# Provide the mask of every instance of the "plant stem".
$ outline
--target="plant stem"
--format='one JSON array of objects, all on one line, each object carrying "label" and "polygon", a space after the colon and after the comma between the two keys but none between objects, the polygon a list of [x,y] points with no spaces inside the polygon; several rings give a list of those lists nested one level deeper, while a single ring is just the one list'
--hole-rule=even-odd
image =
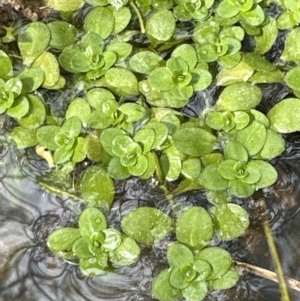
[{"label": "plant stem", "polygon": [[284,274],[282,268],[279,256],[277,251],[276,246],[270,227],[268,220],[264,220],[263,222],[263,226],[267,241],[273,261],[275,266],[275,270],[278,278],[279,286],[281,293],[281,300],[284,301],[290,301],[290,299],[286,283]]},{"label": "plant stem", "polygon": [[141,31],[142,35],[143,34],[146,32],[144,24],[143,18],[139,10],[134,1],[135,0],[131,0],[130,2],[130,6],[134,9],[138,17],[139,22]]},{"label": "plant stem", "polygon": [[[275,272],[270,271],[266,269],[246,263],[242,262],[235,261],[235,264],[240,274],[241,274],[245,271],[250,272],[256,275],[270,280],[278,283],[279,282],[278,277]],[[300,281],[287,277],[285,278],[286,282],[290,288],[295,290],[300,291]]]}]

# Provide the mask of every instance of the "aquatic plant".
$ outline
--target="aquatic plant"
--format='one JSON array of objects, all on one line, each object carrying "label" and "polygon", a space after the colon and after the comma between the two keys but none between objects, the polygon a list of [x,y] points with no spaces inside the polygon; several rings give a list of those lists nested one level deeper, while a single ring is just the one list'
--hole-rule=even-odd
[{"label": "aquatic plant", "polygon": [[[177,241],[168,244],[166,249],[169,268],[158,274],[153,283],[153,296],[162,301],[183,298],[187,300],[202,300],[210,289],[220,290],[235,286],[239,276],[232,263],[231,255],[224,249],[212,245],[213,236],[225,241],[237,238],[245,232],[249,224],[249,214],[240,206],[230,202],[235,199],[251,197],[255,191],[269,187],[276,182],[278,175],[270,160],[280,155],[285,149],[285,140],[281,134],[300,131],[300,89],[298,83],[299,73],[299,8],[297,1],[282,1],[226,0],[222,1],[152,0],[75,0],[69,1],[47,0],[45,4],[60,12],[60,20],[30,22],[17,31],[8,27],[6,36],[2,38],[0,48],[0,114],[5,114],[16,122],[10,136],[18,149],[36,147],[37,151],[50,164],[49,179],[42,179],[41,185],[54,193],[64,193],[87,204],[74,227],[56,229],[48,237],[48,248],[59,257],[76,262],[86,276],[102,275],[106,270],[136,263],[140,255],[139,244],[148,246],[169,238],[175,233]],[[122,234],[119,230],[107,226],[106,217],[114,201],[114,181],[126,179],[133,176],[142,179],[155,178],[169,200],[173,210],[172,217],[156,208],[142,207],[131,210],[121,221]],[[260,84],[284,83],[294,96],[281,100],[265,114],[257,109],[263,96]],[[214,105],[207,102],[206,107],[198,116],[187,116],[182,110],[198,92],[204,96],[213,83],[217,83],[221,91]],[[201,206],[179,209],[172,198],[173,193],[204,189],[211,206],[207,211]],[[279,29],[289,29],[281,59],[288,63],[287,67],[268,61],[263,55],[274,45]],[[76,97],[64,99],[61,111],[55,111],[51,103],[44,101],[43,92],[76,90]],[[281,5],[282,13],[276,20],[269,16],[266,9],[270,5]],[[242,44],[246,38],[252,41],[253,49],[245,51]],[[83,6],[86,10],[79,25],[76,17]],[[81,173],[74,185],[69,185],[74,174]],[[177,187],[171,192],[167,188],[170,181]],[[82,162],[87,162],[88,167],[83,167]]]}]

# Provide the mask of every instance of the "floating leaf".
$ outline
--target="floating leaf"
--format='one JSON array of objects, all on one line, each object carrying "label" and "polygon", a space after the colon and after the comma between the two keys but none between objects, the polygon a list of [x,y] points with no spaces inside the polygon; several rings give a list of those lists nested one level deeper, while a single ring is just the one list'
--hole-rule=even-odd
[{"label": "floating leaf", "polygon": [[203,186],[207,189],[209,190],[218,191],[227,189],[229,184],[228,181],[223,178],[219,173],[218,168],[219,164],[218,163],[214,163],[207,166],[200,175],[200,181]]},{"label": "floating leaf", "polygon": [[129,56],[132,51],[132,45],[128,43],[122,42],[118,42],[111,44],[107,45],[106,50],[115,52],[117,55],[117,61],[122,61]]},{"label": "floating leaf", "polygon": [[286,61],[290,61],[299,62],[300,60],[299,41],[300,43],[300,28],[298,27],[289,32],[286,38],[285,43],[284,50],[282,54],[282,59]]},{"label": "floating leaf", "polygon": [[278,30],[276,24],[276,20],[273,18],[269,17],[269,21],[266,25],[262,26],[260,35],[254,37],[256,43],[255,52],[259,54],[264,54],[269,50],[271,49],[275,42],[278,34]]},{"label": "floating leaf", "polygon": [[48,28],[44,23],[40,22],[31,22],[25,27],[24,31],[21,32],[18,37],[18,46],[20,50],[23,60],[24,65],[29,66],[41,55],[48,45],[50,40],[50,32]]},{"label": "floating leaf", "polygon": [[66,228],[61,228],[54,231],[48,236],[47,241],[47,245],[51,251],[55,252],[62,251],[67,251],[72,250],[72,247],[75,241],[81,237],[80,230],[75,228],[71,228],[65,227]]},{"label": "floating leaf", "polygon": [[22,94],[24,94],[35,91],[36,90],[42,85],[45,79],[45,75],[44,71],[40,68],[26,68],[18,75],[18,79],[20,79],[22,83]]},{"label": "floating leaf", "polygon": [[84,5],[84,1],[82,0],[70,0],[66,1],[56,0],[46,0],[46,5],[58,11],[65,12],[70,12],[75,11],[82,7]]},{"label": "floating leaf", "polygon": [[54,138],[59,130],[60,130],[60,126],[48,125],[46,126],[45,126],[38,128],[37,133],[37,140],[39,144],[50,150],[56,150],[58,147],[56,143],[55,142]]},{"label": "floating leaf", "polygon": [[120,245],[114,250],[109,252],[109,258],[112,263],[117,267],[126,266],[130,265],[136,262],[139,258],[140,253],[140,249],[136,242],[131,238],[129,237],[124,237]]},{"label": "floating leaf", "polygon": [[276,157],[280,155],[285,149],[285,141],[283,137],[275,131],[268,129],[267,131],[267,135],[265,143],[262,149],[259,154],[262,158],[267,159],[271,159]]},{"label": "floating leaf", "polygon": [[103,232],[105,237],[102,246],[103,247],[105,251],[110,251],[114,250],[118,247],[119,247],[122,241],[122,234],[118,231],[117,230],[112,228],[103,229],[102,234]]},{"label": "floating leaf", "polygon": [[260,55],[255,53],[245,53],[244,55],[243,53],[243,58],[244,62],[254,69],[254,70],[270,72],[276,70],[276,66],[271,63],[264,58]]},{"label": "floating leaf", "polygon": [[115,68],[117,67],[113,68],[112,68],[107,71],[104,77],[106,84],[114,91],[121,96],[127,96],[134,95],[138,93],[138,83],[136,78],[134,74],[130,71],[126,69],[120,68]]},{"label": "floating leaf", "polygon": [[84,28],[86,32],[92,32],[98,34],[102,39],[106,39],[113,31],[114,29],[114,25],[115,21],[114,20],[113,13],[106,7],[96,7],[87,14],[84,20]]},{"label": "floating leaf", "polygon": [[7,79],[13,75],[13,71],[12,64],[9,58],[5,52],[1,50],[0,51],[0,62],[1,66],[0,73],[0,78]]},{"label": "floating leaf", "polygon": [[214,290],[223,290],[231,288],[236,285],[236,284],[239,279],[239,275],[237,271],[236,271],[232,268],[226,273],[218,279],[209,282],[210,287]]},{"label": "floating leaf", "polygon": [[19,126],[18,126],[14,128],[11,134],[12,139],[14,140],[17,145],[17,148],[20,149],[29,148],[27,147],[35,146],[37,143],[36,133],[36,129],[30,129]]},{"label": "floating leaf", "polygon": [[129,23],[131,19],[131,12],[129,8],[124,6],[118,9],[112,9],[112,11],[114,19],[114,26],[112,34],[116,34],[119,33],[125,29]]},{"label": "floating leaf", "polygon": [[33,129],[38,127],[43,124],[46,117],[46,113],[44,105],[42,101],[36,96],[32,94],[28,94],[26,98],[29,102],[29,110],[27,114],[23,117],[19,119],[18,120],[18,121],[20,125],[29,129]]},{"label": "floating leaf", "polygon": [[216,137],[210,133],[202,129],[190,127],[191,128],[181,128],[177,130],[173,136],[173,140],[175,147],[187,155],[196,156],[202,156],[210,153],[213,151],[213,147],[216,141]]},{"label": "floating leaf", "polygon": [[189,248],[182,244],[178,243],[172,243],[168,248],[167,257],[169,265],[178,268],[183,268],[190,265],[194,263],[194,257],[193,253]]},{"label": "floating leaf", "polygon": [[209,211],[212,214],[216,228],[221,239],[224,240],[231,240],[236,238],[245,232],[249,225],[249,216],[247,212],[241,207],[235,204],[223,204],[212,207]]},{"label": "floating leaf", "polygon": [[249,162],[248,165],[252,165],[259,169],[261,174],[261,179],[256,184],[255,182],[256,189],[264,188],[272,185],[276,182],[278,175],[276,170],[272,165],[267,162],[260,160],[253,160]]},{"label": "floating leaf", "polygon": [[299,117],[300,111],[300,99],[296,98],[287,98],[278,103],[268,112],[267,116],[271,123],[271,128],[276,131],[280,133],[290,133],[295,132],[300,130],[300,121]]},{"label": "floating leaf", "polygon": [[76,41],[76,37],[77,31],[74,25],[64,21],[62,21],[56,20],[58,21],[53,21],[47,24],[48,27],[50,31],[51,36],[50,43],[49,43],[51,47],[59,49],[62,49],[70,45]]},{"label": "floating leaf", "polygon": [[204,299],[207,294],[208,290],[207,288],[207,284],[205,281],[201,281],[193,280],[188,287],[182,290],[182,295],[187,299],[185,300],[196,301],[200,301]]},{"label": "floating leaf", "polygon": [[27,97],[21,95],[15,99],[11,107],[7,109],[6,114],[9,116],[17,119],[20,118],[24,116],[28,113],[29,109],[29,103]]},{"label": "floating leaf", "polygon": [[183,59],[187,62],[189,66],[189,70],[193,70],[197,63],[197,55],[195,50],[191,45],[187,44],[183,44],[179,46],[172,52],[171,57],[179,57]]},{"label": "floating leaf", "polygon": [[161,211],[159,209],[147,207],[140,207],[132,211],[123,218],[121,223],[122,229],[126,235],[136,240],[137,242],[145,244],[151,244],[162,239],[170,233],[173,229],[172,222],[171,218]]},{"label": "floating leaf", "polygon": [[81,184],[81,189],[83,197],[87,203],[93,204],[98,206],[102,206],[106,210],[109,208],[113,201],[114,197],[114,187],[113,182],[106,172],[99,166],[94,166],[85,170],[82,177]]},{"label": "floating leaf", "polygon": [[129,172],[127,167],[122,165],[119,157],[113,157],[109,162],[108,169],[107,169],[110,176],[115,179],[118,180],[122,180],[127,178],[130,177],[131,174]]},{"label": "floating leaf", "polygon": [[54,86],[58,81],[60,76],[59,65],[56,58],[52,53],[45,51],[34,61],[34,62],[32,66],[34,68],[41,68],[44,72],[45,76],[43,84],[43,87],[47,88],[51,88],[51,86]]},{"label": "floating leaf", "polygon": [[112,151],[112,142],[116,136],[121,135],[125,135],[125,132],[120,129],[116,128],[108,128],[103,131],[100,136],[100,140],[103,147],[108,154],[112,156],[115,156],[113,152]]},{"label": "floating leaf", "polygon": [[77,239],[75,243],[73,244],[72,251],[75,255],[81,259],[86,259],[92,257],[92,253],[91,253],[89,248],[90,246],[90,242],[89,238],[85,237],[80,237],[82,238]]},{"label": "floating leaf", "polygon": [[195,248],[200,249],[204,247],[208,243],[212,236],[213,232],[213,226],[212,221],[209,215],[206,210],[201,207],[192,207],[182,213],[182,214],[179,218],[176,225],[176,236],[178,241],[185,244]]},{"label": "floating leaf", "polygon": [[97,135],[90,133],[85,137],[85,146],[84,144],[86,156],[92,161],[97,162],[99,162],[101,159],[102,146],[100,140],[100,139]]},{"label": "floating leaf", "polygon": [[159,41],[165,41],[169,40],[172,36],[174,32],[175,28],[175,19],[171,11],[163,9],[155,12],[149,17],[146,23],[146,33],[151,37]]},{"label": "floating leaf", "polygon": [[219,110],[238,111],[240,110],[243,111],[251,109],[258,105],[262,98],[262,94],[261,90],[257,86],[246,83],[237,83],[226,87],[222,92],[218,100],[216,105]]},{"label": "floating leaf", "polygon": [[221,248],[217,247],[207,247],[199,252],[195,257],[196,260],[205,260],[211,264],[212,268],[212,269],[211,273],[208,278],[209,279],[214,280],[212,279],[217,279],[222,276],[229,271],[230,268],[232,264],[232,260],[230,255],[229,252]]},{"label": "floating leaf", "polygon": [[247,149],[249,156],[253,156],[257,154],[263,147],[265,143],[267,135],[266,129],[264,125],[258,121],[253,121],[253,123],[243,129],[238,131],[236,135],[236,140],[240,143]]},{"label": "floating leaf", "polygon": [[243,145],[235,140],[232,140],[227,143],[224,148],[224,154],[226,159],[232,159],[238,161],[242,161],[247,162],[248,160],[248,155],[247,151]]},{"label": "floating leaf", "polygon": [[153,70],[157,68],[162,66],[163,59],[157,54],[151,51],[147,50],[136,53],[132,56],[129,61],[129,66],[133,71],[144,74],[148,74]]},{"label": "floating leaf", "polygon": [[182,163],[182,168],[181,172],[187,179],[194,180],[198,180],[201,172],[201,163],[199,159],[197,158],[187,158],[189,159],[185,159]]},{"label": "floating leaf", "polygon": [[169,269],[165,269],[156,276],[152,285],[152,293],[154,297],[155,298],[161,301],[171,301],[178,300],[182,297],[181,290],[174,287],[170,284],[170,275],[171,271]]},{"label": "floating leaf", "polygon": [[85,99],[78,97],[71,102],[66,112],[66,119],[68,119],[74,116],[79,118],[83,124],[84,125],[88,124],[87,123],[88,118],[91,112],[91,109],[88,103]]}]

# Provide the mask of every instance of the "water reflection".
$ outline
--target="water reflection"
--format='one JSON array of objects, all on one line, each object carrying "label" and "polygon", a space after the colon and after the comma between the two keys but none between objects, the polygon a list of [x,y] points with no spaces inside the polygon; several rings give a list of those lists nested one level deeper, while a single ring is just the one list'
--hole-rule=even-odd
[{"label": "water reflection", "polygon": [[[151,284],[154,276],[166,266],[166,256],[163,244],[159,244],[154,248],[143,248],[140,261],[134,266],[121,268],[115,273],[108,273],[104,276],[91,278],[84,277],[76,265],[61,260],[48,251],[46,244],[46,237],[56,227],[69,226],[76,222],[78,215],[83,208],[81,204],[64,197],[53,196],[44,191],[35,181],[35,175],[47,169],[46,165],[35,156],[34,152],[30,152],[25,155],[21,152],[16,152],[7,145],[1,148],[0,179],[0,207],[0,301],[93,301],[97,300],[126,301],[151,301]],[[235,201],[246,207],[250,212],[252,221],[251,226],[245,235],[231,242],[222,243],[233,255],[235,260],[247,262],[272,270],[273,266],[259,218],[256,214],[258,201],[262,196],[267,198],[267,211],[281,257],[285,274],[291,278],[300,279],[300,254],[299,250],[300,244],[299,234],[300,230],[300,194],[299,185],[300,171],[298,157],[299,139],[292,135],[288,140],[289,145],[284,155],[275,163],[280,175],[280,180],[270,189],[258,193],[251,199]],[[133,208],[144,205],[154,205],[171,214],[166,200],[160,192],[155,189],[155,181],[143,182],[134,178],[126,182],[117,182],[117,199],[109,217],[109,223],[116,228],[120,227],[120,218]],[[279,301],[280,295],[277,284],[246,272],[240,280],[237,286],[227,291],[209,293],[205,300],[236,301],[266,300]],[[178,202],[183,204],[209,206],[203,192],[195,192],[178,196]],[[292,301],[300,301],[299,292],[291,291]],[[216,240],[215,244],[221,243]]]}]

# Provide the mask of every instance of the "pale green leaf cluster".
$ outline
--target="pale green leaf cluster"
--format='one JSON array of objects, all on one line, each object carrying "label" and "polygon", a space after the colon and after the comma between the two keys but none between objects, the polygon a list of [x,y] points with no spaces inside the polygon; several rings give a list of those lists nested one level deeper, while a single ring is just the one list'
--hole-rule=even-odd
[{"label": "pale green leaf cluster", "polygon": [[79,228],[61,228],[56,230],[49,235],[47,239],[47,244],[50,250],[62,258],[72,260],[76,259],[79,260],[79,266],[83,274],[90,277],[103,274],[105,270],[110,268],[110,263],[117,267],[125,266],[133,264],[138,260],[140,253],[140,248],[133,239],[122,234],[117,230],[113,228],[107,228],[106,218],[101,211],[93,207],[91,207],[84,210],[81,215],[79,221]]}]

